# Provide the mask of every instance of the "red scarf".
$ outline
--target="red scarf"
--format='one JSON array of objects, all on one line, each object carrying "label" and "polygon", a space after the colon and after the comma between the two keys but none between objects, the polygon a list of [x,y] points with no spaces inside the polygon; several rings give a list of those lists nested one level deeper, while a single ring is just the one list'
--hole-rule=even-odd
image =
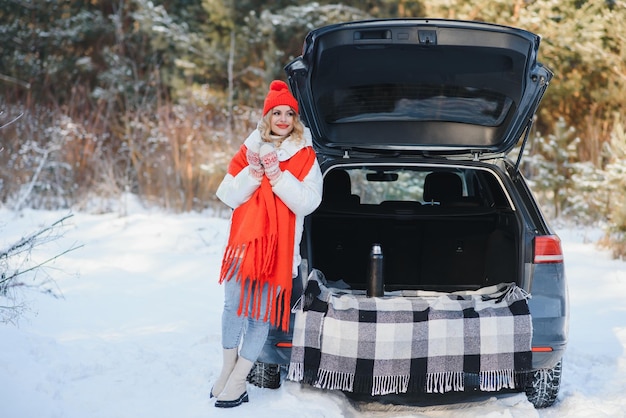
[{"label": "red scarf", "polygon": [[[260,317],[262,291],[265,284],[268,285],[267,311],[263,320],[267,322],[268,318],[273,326],[280,326],[285,331],[289,330],[290,307],[292,288],[292,272],[296,215],[273,192],[269,180],[264,176],[260,186],[246,202],[235,209],[232,215],[229,239],[222,262],[219,282],[232,279],[234,267],[239,266],[235,279],[241,282],[242,289],[238,315],[248,316],[248,309],[242,308],[249,306],[251,297],[253,302],[252,317],[256,319]],[[316,156],[311,146],[301,149],[288,160],[280,162],[281,171],[288,171],[302,182],[313,165]],[[248,164],[246,156],[247,148],[243,145],[228,165],[228,173],[235,177]]]}]

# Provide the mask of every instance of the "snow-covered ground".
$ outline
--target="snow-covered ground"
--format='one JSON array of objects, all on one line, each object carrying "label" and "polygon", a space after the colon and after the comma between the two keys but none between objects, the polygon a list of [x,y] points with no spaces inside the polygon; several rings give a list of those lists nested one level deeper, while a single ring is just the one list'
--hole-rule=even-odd
[{"label": "snow-covered ground", "polygon": [[[352,403],[340,393],[319,390],[287,382],[278,390],[249,387],[250,402],[232,410],[216,409],[207,395],[221,365],[220,320],[223,292],[216,279],[228,221],[205,214],[170,214],[129,207],[126,215],[76,213],[68,220],[65,235],[37,249],[32,256],[41,261],[77,244],[83,246],[58,258],[47,267],[62,297],[57,299],[37,292],[24,292],[31,311],[24,314],[18,324],[0,324],[0,418],[141,418],[235,417],[240,418],[319,417],[622,417],[626,416],[626,265],[595,246],[600,231],[557,227],[563,241],[571,302],[570,344],[564,360],[563,380],[557,405],[549,409],[535,410],[522,394],[485,397],[478,402],[426,407],[403,407]],[[60,219],[67,213],[27,210],[17,213],[0,209],[0,250],[41,226]]]}]

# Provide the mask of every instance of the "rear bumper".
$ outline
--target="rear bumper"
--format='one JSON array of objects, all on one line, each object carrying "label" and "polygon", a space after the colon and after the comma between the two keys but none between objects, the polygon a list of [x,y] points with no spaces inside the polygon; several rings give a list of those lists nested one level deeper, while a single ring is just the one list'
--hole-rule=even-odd
[{"label": "rear bumper", "polygon": [[[276,333],[269,335],[264,348],[258,359],[261,363],[276,364],[283,366],[288,366],[290,361],[291,351],[291,347],[279,346],[291,342],[291,336],[284,333]],[[552,341],[550,346],[553,351],[543,352],[532,352],[532,369],[549,369],[554,367],[562,358],[565,352],[566,344],[555,344]],[[543,347],[545,345],[538,345]]]},{"label": "rear bumper", "polygon": [[[531,313],[533,330],[532,347],[543,351],[532,351],[532,369],[551,369],[561,360],[567,345],[569,311],[567,289],[562,264],[535,265],[529,308]],[[270,330],[266,343],[257,361],[271,364],[288,365],[290,361],[294,319],[295,314],[292,314],[290,331],[286,333],[274,328]]]},{"label": "rear bumper", "polygon": [[[275,364],[285,366],[289,364],[291,355],[291,350],[290,346],[284,346],[284,344],[291,344],[293,333],[288,334],[284,332],[274,329],[272,329],[269,334],[264,347],[257,361],[264,363]],[[291,321],[293,324],[293,316]]]},{"label": "rear bumper", "polygon": [[564,347],[561,349],[555,349],[550,352],[533,352],[532,357],[532,366],[534,370],[541,369],[550,369],[555,367],[557,363],[561,360],[565,351]]},{"label": "rear bumper", "polygon": [[[551,351],[532,352],[532,365],[533,369],[548,369],[552,368],[560,361],[564,354],[566,347],[566,341],[564,331],[566,329],[565,318],[546,318],[542,319],[533,319],[534,334],[532,344],[533,348],[544,348],[549,347]],[[267,339],[265,346],[258,359],[260,362],[285,366],[289,365],[291,354],[290,344],[292,340],[292,334],[272,329]]]}]

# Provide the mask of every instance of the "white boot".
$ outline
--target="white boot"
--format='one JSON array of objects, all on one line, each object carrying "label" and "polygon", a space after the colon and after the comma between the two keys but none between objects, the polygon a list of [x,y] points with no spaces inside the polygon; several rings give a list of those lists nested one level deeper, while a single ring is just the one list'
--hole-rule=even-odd
[{"label": "white boot", "polygon": [[229,377],[234,368],[238,358],[238,348],[231,349],[223,349],[223,360],[222,369],[220,374],[217,380],[214,384],[210,392],[210,397],[212,398],[219,395],[225,387]]},{"label": "white boot", "polygon": [[239,406],[244,402],[248,402],[248,396],[246,388],[246,379],[254,364],[254,363],[242,357],[239,357],[224,389],[218,396],[215,405],[216,407],[225,408],[229,408]]}]

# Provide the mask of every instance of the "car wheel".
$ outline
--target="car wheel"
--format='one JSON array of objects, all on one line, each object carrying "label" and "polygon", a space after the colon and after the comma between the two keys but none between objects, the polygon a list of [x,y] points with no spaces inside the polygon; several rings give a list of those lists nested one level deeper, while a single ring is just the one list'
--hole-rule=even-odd
[{"label": "car wheel", "polygon": [[533,404],[535,408],[545,408],[553,405],[556,400],[560,386],[562,370],[562,359],[553,367],[554,368],[537,370],[533,372],[530,382],[526,389],[526,394],[529,401]]},{"label": "car wheel", "polygon": [[276,389],[280,387],[281,381],[281,370],[280,365],[260,362],[256,361],[247,378],[248,382],[261,388]]}]

